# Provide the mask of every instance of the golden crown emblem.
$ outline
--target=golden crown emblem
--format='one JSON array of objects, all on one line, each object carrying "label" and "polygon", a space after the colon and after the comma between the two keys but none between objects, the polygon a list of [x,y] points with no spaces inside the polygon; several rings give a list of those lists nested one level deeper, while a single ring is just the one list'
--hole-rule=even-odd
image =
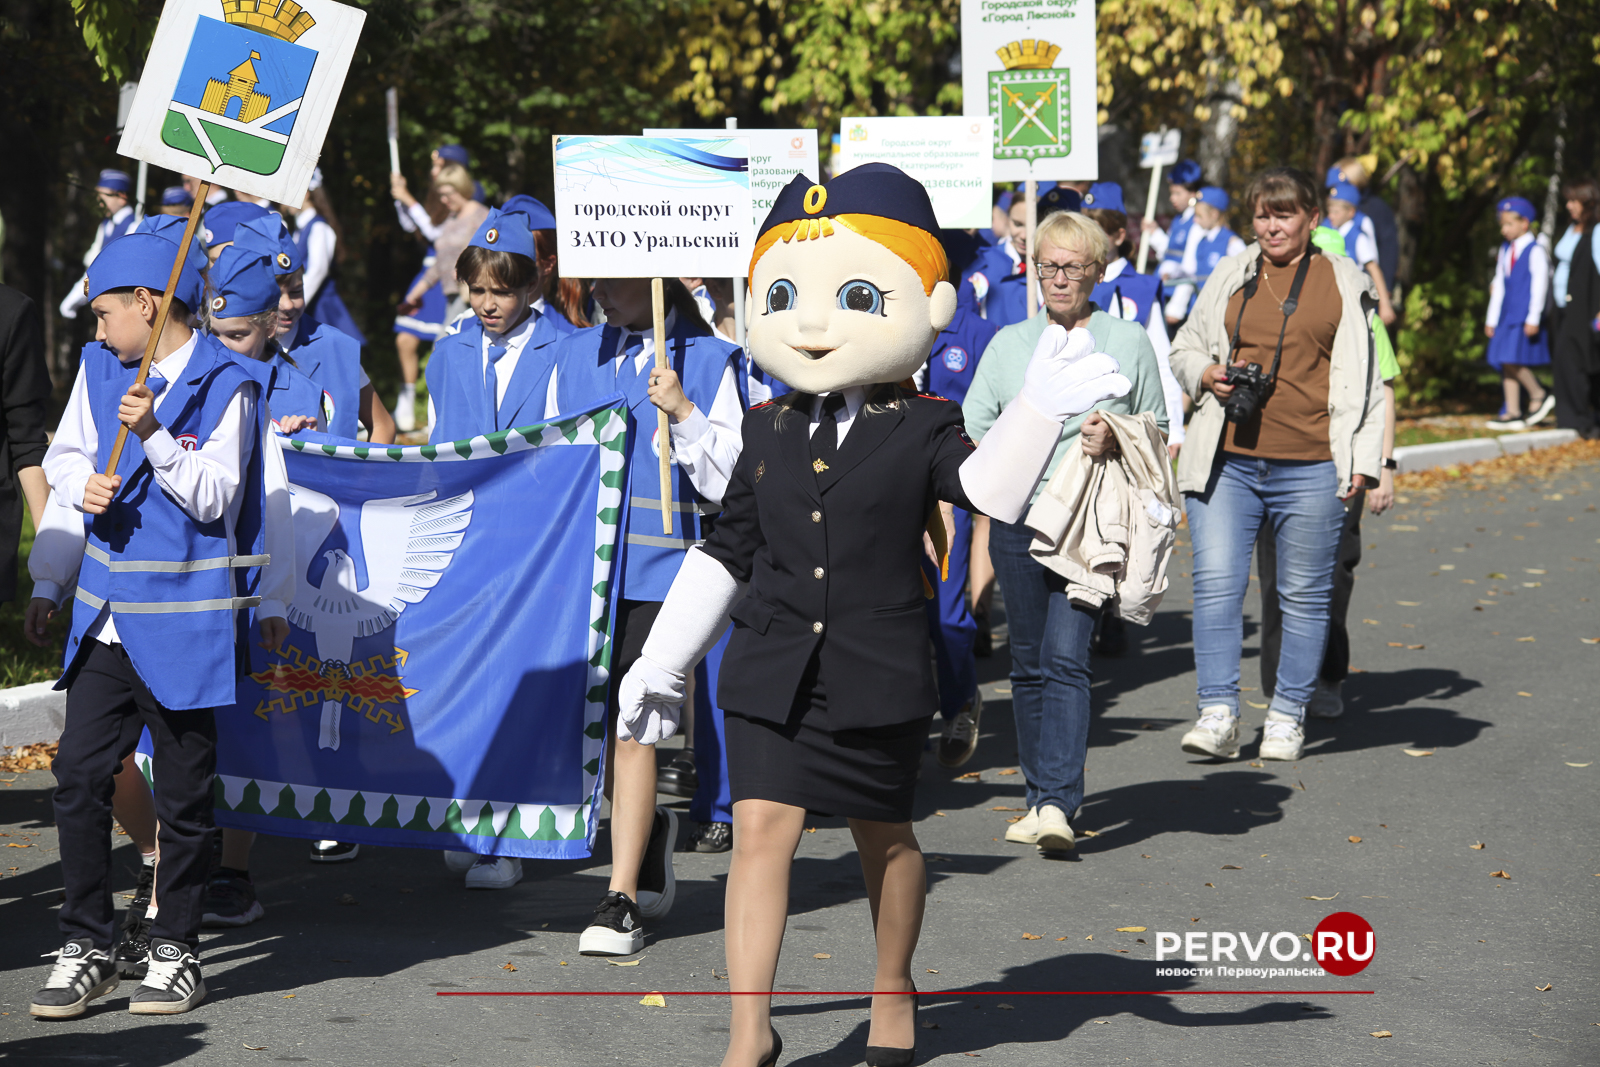
[{"label": "golden crown emblem", "polygon": [[229,23],[246,27],[292,43],[315,25],[315,20],[294,0],[222,0],[224,20]]},{"label": "golden crown emblem", "polygon": [[1044,40],[1022,40],[1012,42],[998,49],[996,53],[1006,69],[1050,69],[1062,48]]}]

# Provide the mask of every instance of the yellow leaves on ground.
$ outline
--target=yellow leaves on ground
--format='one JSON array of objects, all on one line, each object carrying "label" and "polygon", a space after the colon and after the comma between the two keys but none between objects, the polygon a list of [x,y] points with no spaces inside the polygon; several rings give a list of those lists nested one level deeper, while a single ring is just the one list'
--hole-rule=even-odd
[{"label": "yellow leaves on ground", "polygon": [[1132,932],[1139,933],[1148,931],[1146,926],[1126,926],[1122,927],[1116,928],[1116,932]]},{"label": "yellow leaves on ground", "polygon": [[1043,936],[1027,932],[1023,932],[1021,936],[1022,940],[1039,940]]},{"label": "yellow leaves on ground", "polygon": [[1403,750],[1404,754],[1414,757],[1427,757],[1435,754],[1436,749],[1428,749],[1408,748]]},{"label": "yellow leaves on ground", "polygon": [[824,960],[833,958],[830,953],[817,953],[813,955],[814,959]]},{"label": "yellow leaves on ground", "polygon": [[1394,1036],[1390,1030],[1381,1030],[1379,1031],[1370,1032],[1370,1036],[1377,1038],[1390,1038]]},{"label": "yellow leaves on ground", "polygon": [[1468,847],[1474,850],[1483,850],[1487,847],[1485,843],[1481,842],[1478,842]]},{"label": "yellow leaves on ground", "polygon": [[641,999],[639,1003],[644,1006],[662,1007],[666,1007],[664,996],[658,992],[651,992]]},{"label": "yellow leaves on ground", "polygon": [[1567,761],[1566,765],[1570,767],[1579,768],[1584,768],[1592,765],[1592,761],[1580,763]]},{"label": "yellow leaves on ground", "polygon": [[1245,869],[1241,866],[1232,864],[1229,864],[1221,866],[1220,870],[1240,870]]},{"label": "yellow leaves on ground", "polygon": [[1341,894],[1337,892],[1331,896],[1303,896],[1302,899],[1316,901],[1331,901]]},{"label": "yellow leaves on ground", "polygon": [[514,972],[518,970],[512,963],[508,962],[502,965],[501,969],[510,972]]},{"label": "yellow leaves on ground", "polygon": [[623,961],[613,960],[606,961],[612,966],[625,967],[636,967],[640,965],[640,960]]},{"label": "yellow leaves on ground", "polygon": [[1502,869],[1490,873],[1490,877],[1494,877],[1509,880],[1512,878],[1507,871]]},{"label": "yellow leaves on ground", "polygon": [[1352,835],[1347,838],[1347,841],[1353,844],[1358,844],[1362,842],[1363,838],[1357,835]]}]

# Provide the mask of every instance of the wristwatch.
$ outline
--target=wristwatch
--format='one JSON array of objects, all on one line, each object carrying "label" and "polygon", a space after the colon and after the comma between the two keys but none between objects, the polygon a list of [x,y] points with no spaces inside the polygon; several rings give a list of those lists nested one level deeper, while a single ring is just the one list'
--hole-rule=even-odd
[{"label": "wristwatch", "polygon": [[1398,465],[1397,460],[1391,457],[1387,457],[1382,459],[1381,463],[1383,468],[1389,470],[1398,470]]}]

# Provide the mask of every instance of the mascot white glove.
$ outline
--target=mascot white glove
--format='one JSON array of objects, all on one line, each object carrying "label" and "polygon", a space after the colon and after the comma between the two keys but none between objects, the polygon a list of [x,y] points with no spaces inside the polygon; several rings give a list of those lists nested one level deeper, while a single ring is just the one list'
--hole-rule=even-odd
[{"label": "mascot white glove", "polygon": [[637,660],[619,684],[618,738],[651,745],[676,733],[684,700],[686,676],[721,635],[730,610],[743,589],[721,564],[696,548],[690,548]]},{"label": "mascot white glove", "polygon": [[1094,340],[1086,327],[1069,331],[1054,323],[1044,330],[1024,375],[1024,386],[1015,400],[1006,407],[973,454],[959,468],[963,489],[980,512],[1002,522],[1015,523],[1021,518],[1061,436],[1061,424],[1102,401],[1126,395],[1132,388],[1113,356],[1093,352]]}]

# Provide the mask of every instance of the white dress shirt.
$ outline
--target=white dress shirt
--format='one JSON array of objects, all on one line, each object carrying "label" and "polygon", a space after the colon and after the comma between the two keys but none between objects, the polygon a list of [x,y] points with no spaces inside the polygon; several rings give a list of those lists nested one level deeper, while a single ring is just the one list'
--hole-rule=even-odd
[{"label": "white dress shirt", "polygon": [[1502,246],[1497,259],[1497,266],[1491,285],[1490,298],[1485,320],[1487,325],[1498,327],[1501,309],[1505,294],[1505,282],[1514,267],[1516,259],[1529,256],[1530,286],[1529,304],[1524,324],[1537,326],[1541,323],[1550,279],[1549,257],[1542,246],[1537,243],[1531,233],[1525,233],[1514,241],[1509,251]]},{"label": "white dress shirt", "polygon": [[[861,386],[853,386],[842,391],[845,403],[844,408],[836,414],[837,434],[836,447],[840,447],[865,401],[866,389]],[[816,396],[812,406],[808,435],[814,435],[821,423],[823,411],[824,399],[831,394],[823,393]]]},{"label": "white dress shirt", "polygon": [[[1146,324],[1146,331],[1158,358],[1158,369],[1169,420],[1169,443],[1178,444],[1184,442],[1184,432],[1182,398],[1183,392],[1170,367],[1171,340],[1168,335],[1162,308],[1158,298],[1153,300]],[[1126,257],[1120,257],[1107,266],[1102,281],[1112,282],[1130,267]],[[1121,317],[1116,311],[1111,313]]]},{"label": "white dress shirt", "polygon": [[[304,290],[307,303],[311,303],[330,273],[337,247],[337,238],[330,225],[311,230],[305,244]],[[307,229],[318,216],[315,207],[306,207],[295,216],[296,230]]]},{"label": "white dress shirt", "polygon": [[[223,518],[231,555],[236,552],[234,530],[242,500],[237,491],[252,447],[262,447],[265,493],[265,549],[273,558],[261,577],[259,616],[283,618],[294,591],[294,543],[283,458],[269,426],[258,441],[251,431],[255,400],[241,388],[231,396],[212,434],[193,451],[182,448],[163,425],[142,444],[159,487],[198,523]],[[93,417],[82,367],[42,467],[53,491],[28,563],[35,586],[32,594],[60,605],[77,580],[86,541],[82,501],[89,476],[97,470],[99,433]],[[186,344],[151,367],[151,377],[181,378],[199,337],[195,334]],[[108,645],[117,641],[114,621],[108,606],[88,633]],[[153,407],[158,415],[170,392],[162,391]]]},{"label": "white dress shirt", "polygon": [[[1213,237],[1223,229],[1221,222],[1215,227],[1206,231],[1197,225],[1191,227],[1183,255],[1176,276],[1193,277],[1198,274],[1198,245],[1202,241]],[[1194,283],[1184,283],[1176,286],[1172,297],[1166,307],[1166,314],[1175,318],[1186,316],[1196,289]],[[1245,243],[1236,235],[1231,235],[1224,254],[1231,257],[1245,250]]]},{"label": "white dress shirt", "polygon": [[413,201],[408,207],[396,198],[394,202],[400,225],[405,232],[420,232],[430,243],[436,239],[440,228],[434,224],[420,202]]}]

